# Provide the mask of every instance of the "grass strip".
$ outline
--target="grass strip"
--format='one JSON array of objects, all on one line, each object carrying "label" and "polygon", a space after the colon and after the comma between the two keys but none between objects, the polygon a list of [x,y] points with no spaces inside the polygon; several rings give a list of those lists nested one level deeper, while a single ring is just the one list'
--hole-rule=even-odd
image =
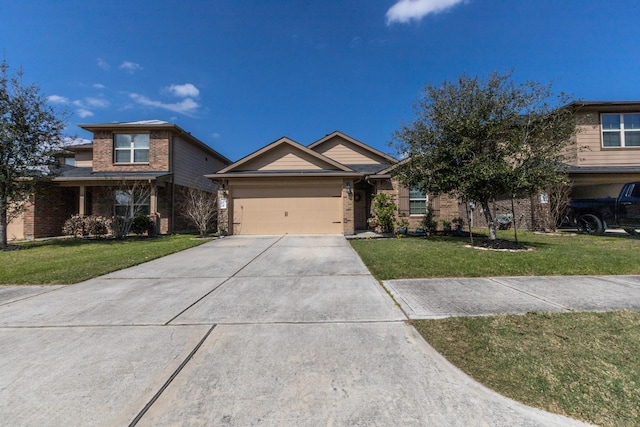
[{"label": "grass strip", "polygon": [[637,426],[640,419],[640,313],[625,311],[603,313],[540,314],[531,313],[524,316],[508,315],[485,317],[467,317],[412,321],[413,325],[434,348],[470,376],[501,394],[528,405],[602,426]]},{"label": "grass strip", "polygon": [[[598,236],[564,234],[556,235],[535,234],[530,232],[519,232],[520,242],[533,250],[526,252],[510,252],[479,250],[467,247],[469,242],[468,238],[453,237],[399,238],[363,240],[350,240],[352,245],[375,277],[380,280],[408,278],[453,277],[521,276],[542,275],[583,275],[640,274],[640,257],[629,256],[640,251],[640,239],[624,235]],[[512,240],[512,232],[500,232],[500,237]]]},{"label": "grass strip", "polygon": [[0,284],[72,284],[114,271],[135,265],[205,243],[207,239],[197,239],[192,235],[173,235],[154,238],[133,238],[125,240],[116,240],[56,239],[52,240],[20,243],[20,250],[0,251]]}]

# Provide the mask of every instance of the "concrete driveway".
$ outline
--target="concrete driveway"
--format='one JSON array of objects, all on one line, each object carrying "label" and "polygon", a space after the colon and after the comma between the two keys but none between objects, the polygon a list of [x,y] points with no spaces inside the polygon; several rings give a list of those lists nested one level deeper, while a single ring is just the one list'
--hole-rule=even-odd
[{"label": "concrete driveway", "polygon": [[371,275],[342,236],[268,236],[224,238],[157,260],[71,286],[0,289],[0,419],[4,425],[72,426],[105,425],[216,425],[319,426],[338,425],[493,426],[580,425],[574,421],[520,405],[502,397],[476,383],[445,361],[405,322],[406,317]]}]

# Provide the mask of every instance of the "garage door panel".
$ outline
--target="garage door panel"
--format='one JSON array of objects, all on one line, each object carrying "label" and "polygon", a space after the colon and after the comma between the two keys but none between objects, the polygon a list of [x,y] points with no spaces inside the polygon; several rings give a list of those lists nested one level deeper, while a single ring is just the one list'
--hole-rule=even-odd
[{"label": "garage door panel", "polygon": [[341,186],[331,186],[301,187],[297,186],[295,187],[278,187],[257,189],[259,188],[242,187],[234,188],[234,198],[306,198],[329,197],[334,197],[341,198]]},{"label": "garage door panel", "polygon": [[341,189],[320,187],[312,189],[296,188],[289,189],[281,188],[254,190],[248,189],[234,192],[234,234],[339,234],[343,233],[342,216],[342,200],[340,196],[333,196],[336,192],[340,195]]}]

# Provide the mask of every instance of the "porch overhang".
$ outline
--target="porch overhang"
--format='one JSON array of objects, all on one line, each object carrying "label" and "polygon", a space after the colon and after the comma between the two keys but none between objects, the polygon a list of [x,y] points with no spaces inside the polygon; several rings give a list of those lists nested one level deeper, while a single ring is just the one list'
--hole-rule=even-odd
[{"label": "porch overhang", "polygon": [[[61,175],[53,178],[53,181],[63,186],[74,186],[78,185],[95,186],[105,185],[109,183],[128,182],[141,181],[159,184],[170,182],[173,175],[171,172],[127,172],[123,173],[113,172],[91,172],[89,168],[85,168],[89,170],[75,170],[67,171]],[[76,168],[79,169],[86,169],[84,168]]]}]

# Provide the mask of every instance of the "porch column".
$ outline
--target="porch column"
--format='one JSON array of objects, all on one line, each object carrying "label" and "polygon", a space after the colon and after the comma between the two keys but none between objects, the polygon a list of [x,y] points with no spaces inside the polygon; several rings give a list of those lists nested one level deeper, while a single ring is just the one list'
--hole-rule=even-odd
[{"label": "porch column", "polygon": [[85,216],[85,212],[86,206],[85,208],[86,191],[86,187],[82,184],[79,188],[79,201],[78,212],[80,217],[84,217]]},{"label": "porch column", "polygon": [[150,204],[149,208],[150,214],[156,214],[158,209],[157,206],[157,188],[155,184],[156,183],[154,183],[150,185],[150,197],[149,202]]}]

